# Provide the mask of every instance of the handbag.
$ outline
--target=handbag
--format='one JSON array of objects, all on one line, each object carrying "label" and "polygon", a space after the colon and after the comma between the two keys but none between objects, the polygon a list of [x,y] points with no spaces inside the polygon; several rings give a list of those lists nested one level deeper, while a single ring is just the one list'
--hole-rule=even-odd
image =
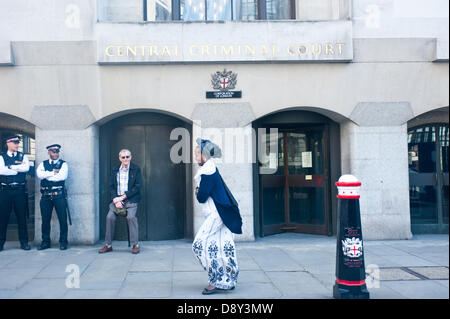
[{"label": "handbag", "polygon": [[125,207],[119,208],[115,207],[114,209],[114,213],[118,216],[125,217],[127,216],[127,209]]}]

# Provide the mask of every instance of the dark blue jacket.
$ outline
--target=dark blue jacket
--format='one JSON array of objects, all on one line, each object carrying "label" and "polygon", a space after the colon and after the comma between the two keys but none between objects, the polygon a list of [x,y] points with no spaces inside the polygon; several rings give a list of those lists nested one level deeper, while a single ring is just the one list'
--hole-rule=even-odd
[{"label": "dark blue jacket", "polygon": [[[130,162],[129,170],[128,183],[128,190],[129,191],[125,192],[127,199],[130,203],[139,203],[141,199],[140,191],[142,184],[142,176],[140,167],[134,163]],[[115,197],[118,197],[117,190],[117,174],[121,165],[121,164],[113,168],[110,178],[110,198],[111,202]]]},{"label": "dark blue jacket", "polygon": [[197,200],[201,203],[205,203],[209,197],[212,197],[213,201],[222,220],[225,225],[232,232],[236,234],[242,234],[242,219],[240,215],[239,209],[236,204],[233,204],[226,192],[222,179],[218,170],[216,169],[215,173],[210,175],[202,174],[197,196]]}]

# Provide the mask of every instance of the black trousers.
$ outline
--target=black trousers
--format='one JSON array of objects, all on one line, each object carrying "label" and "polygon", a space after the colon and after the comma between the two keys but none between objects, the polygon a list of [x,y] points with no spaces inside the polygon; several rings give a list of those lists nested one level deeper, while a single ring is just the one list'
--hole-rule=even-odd
[{"label": "black trousers", "polygon": [[12,188],[4,187],[0,189],[0,245],[4,244],[6,240],[6,233],[9,220],[12,209],[14,209],[16,216],[18,224],[19,240],[22,245],[28,243],[28,236],[26,214],[26,205],[28,205],[28,200],[26,197],[24,188]]},{"label": "black trousers", "polygon": [[59,243],[67,243],[68,229],[67,219],[66,204],[65,200],[63,196],[42,196],[40,202],[40,207],[42,219],[42,242],[48,243],[50,244],[51,219],[53,210],[55,208],[59,223],[60,229],[60,234]]}]

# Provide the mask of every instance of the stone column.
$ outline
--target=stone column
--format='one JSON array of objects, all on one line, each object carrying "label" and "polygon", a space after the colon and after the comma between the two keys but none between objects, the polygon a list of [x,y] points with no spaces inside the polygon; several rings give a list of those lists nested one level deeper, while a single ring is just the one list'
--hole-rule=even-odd
[{"label": "stone column", "polygon": [[[95,120],[88,106],[63,106],[37,106],[33,109],[32,121],[36,126],[36,168],[40,163],[48,158],[46,146],[52,144],[57,143],[61,145],[61,158],[67,162],[69,167],[69,174],[66,183],[68,191],[68,199],[72,220],[72,226],[69,226],[68,238],[69,244],[93,244],[99,240],[99,188],[98,129],[95,125],[91,125]],[[39,244],[41,240],[41,217],[39,205],[41,196],[39,184],[40,180],[36,177],[35,243]],[[59,225],[55,211],[52,216],[51,229],[51,240],[53,244],[58,243],[59,237]]]},{"label": "stone column", "polygon": [[[238,202],[240,211],[243,221],[243,234],[234,236],[236,241],[254,241],[253,214],[253,180],[252,161],[253,151],[252,130],[251,123],[255,119],[250,103],[204,103],[202,104],[197,104],[192,115],[193,124],[192,149],[193,151],[197,145],[195,140],[199,137],[209,139],[221,147],[222,151],[222,159],[213,159],[224,180]],[[204,215],[195,197],[194,198],[194,237],[204,220]],[[193,169],[193,176],[195,176],[198,167],[194,162]],[[193,186],[195,189],[195,182]]]},{"label": "stone column", "polygon": [[412,239],[410,219],[409,198],[409,186],[407,140],[407,121],[414,116],[408,102],[391,103],[372,102],[370,103],[359,103],[354,109],[350,117],[351,121],[341,123],[341,146],[342,174],[351,174],[355,176],[362,182],[360,203],[361,207],[361,221],[365,239]]}]

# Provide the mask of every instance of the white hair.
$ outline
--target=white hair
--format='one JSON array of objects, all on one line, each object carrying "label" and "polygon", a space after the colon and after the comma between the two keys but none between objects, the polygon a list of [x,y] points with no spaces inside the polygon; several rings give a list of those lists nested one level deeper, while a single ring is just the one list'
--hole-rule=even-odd
[{"label": "white hair", "polygon": [[131,152],[127,149],[122,149],[119,153],[119,158],[121,154],[125,152],[128,152],[130,155],[131,157]]}]

